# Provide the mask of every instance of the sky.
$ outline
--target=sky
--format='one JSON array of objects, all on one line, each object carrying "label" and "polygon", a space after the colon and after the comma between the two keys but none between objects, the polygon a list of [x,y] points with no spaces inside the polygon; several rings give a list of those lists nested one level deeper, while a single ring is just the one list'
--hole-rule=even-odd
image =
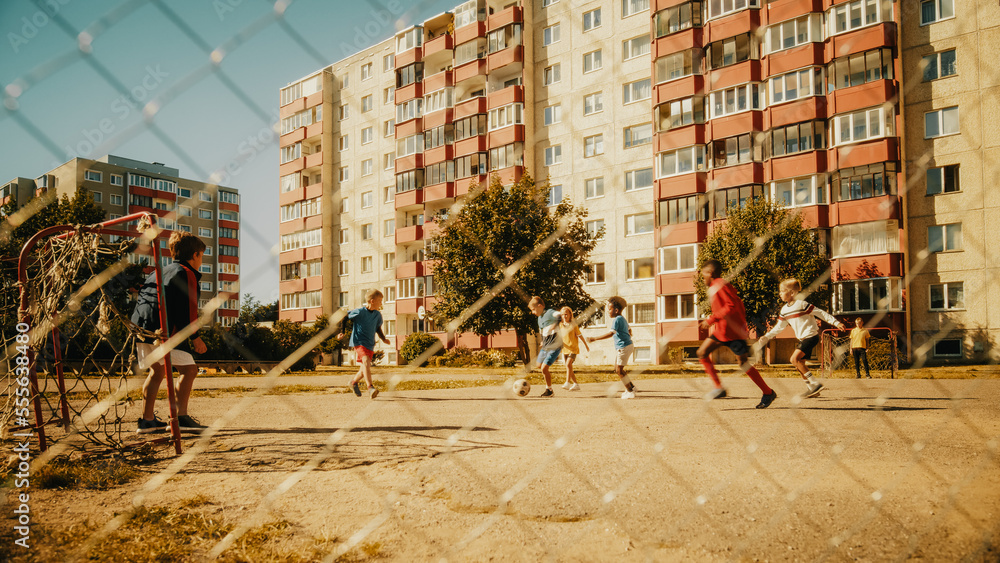
[{"label": "sky", "polygon": [[278,299],[278,148],[273,126],[278,120],[279,88],[393,35],[397,31],[455,7],[461,0],[127,0],[0,0],[0,140],[0,183],[19,177],[34,178],[75,157],[96,158],[109,154],[179,168],[179,177],[237,188],[241,195],[241,293],[269,303]]}]

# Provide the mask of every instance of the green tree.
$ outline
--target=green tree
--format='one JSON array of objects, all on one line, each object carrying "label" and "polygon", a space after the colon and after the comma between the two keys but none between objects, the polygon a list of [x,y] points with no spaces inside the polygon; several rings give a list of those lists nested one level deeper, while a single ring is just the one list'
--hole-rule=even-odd
[{"label": "green tree", "polygon": [[[766,333],[767,319],[779,304],[778,287],[781,280],[794,277],[800,280],[804,289],[829,274],[830,262],[820,251],[815,236],[804,226],[801,215],[762,198],[755,198],[743,207],[733,206],[727,211],[728,219],[719,223],[701,245],[698,263],[699,270],[710,259],[716,259],[723,265],[725,276],[735,287],[745,305],[749,327],[759,335]],[[706,288],[700,275],[695,279],[701,311],[711,312],[706,297]],[[806,297],[808,301],[821,308],[826,308],[829,301],[828,291],[814,291]]]},{"label": "green tree", "polygon": [[[473,190],[457,213],[445,221],[440,231],[429,241],[427,259],[434,261],[433,274],[439,300],[431,314],[441,324],[461,318],[458,330],[485,336],[509,329],[516,331],[523,358],[527,357],[527,334],[537,331],[537,319],[527,310],[527,300],[534,295],[542,297],[549,307],[568,306],[579,312],[591,306],[595,300],[583,289],[588,259],[598,240],[588,233],[584,221],[586,209],[573,207],[566,199],[551,210],[547,206],[550,190],[549,182],[537,183],[526,173],[518,182],[506,189],[495,174],[486,188]],[[482,296],[492,294],[492,298],[471,316],[462,317]],[[511,276],[509,285],[496,289],[506,276]]]}]

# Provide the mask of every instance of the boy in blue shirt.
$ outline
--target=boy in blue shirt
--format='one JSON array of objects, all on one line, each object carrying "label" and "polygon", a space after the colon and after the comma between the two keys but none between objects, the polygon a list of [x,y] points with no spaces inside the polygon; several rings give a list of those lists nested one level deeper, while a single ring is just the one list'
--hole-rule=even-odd
[{"label": "boy in blue shirt", "polygon": [[538,317],[538,324],[542,339],[537,358],[537,363],[545,379],[546,389],[540,396],[545,397],[551,397],[555,394],[552,389],[550,367],[558,358],[562,348],[562,340],[559,333],[560,313],[552,309],[546,309],[544,300],[538,296],[533,296],[528,305],[530,311]]},{"label": "boy in blue shirt", "polygon": [[382,307],[383,294],[375,288],[367,293],[365,306],[350,311],[347,316],[353,323],[349,346],[355,349],[359,366],[359,370],[350,383],[350,387],[357,396],[361,397],[362,393],[359,387],[360,380],[364,377],[372,399],[376,398],[379,392],[373,383],[371,373],[371,365],[373,359],[376,335],[386,344],[390,344],[382,330],[382,317],[380,311]]},{"label": "boy in blue shirt", "polygon": [[631,331],[627,322],[621,314],[627,305],[626,300],[619,296],[615,296],[608,299],[606,310],[608,318],[612,319],[609,332],[589,339],[595,341],[613,337],[616,353],[615,372],[619,377],[626,389],[621,396],[622,399],[635,399],[635,387],[626,374],[625,368],[634,348],[631,337]]}]

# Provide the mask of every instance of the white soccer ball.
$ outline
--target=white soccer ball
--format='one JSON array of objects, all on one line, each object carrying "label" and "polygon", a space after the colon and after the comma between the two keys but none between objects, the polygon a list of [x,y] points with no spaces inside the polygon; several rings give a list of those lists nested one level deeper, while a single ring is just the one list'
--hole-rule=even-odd
[{"label": "white soccer ball", "polygon": [[528,395],[531,387],[527,380],[523,379],[519,379],[513,383],[513,390],[516,395],[523,397]]}]

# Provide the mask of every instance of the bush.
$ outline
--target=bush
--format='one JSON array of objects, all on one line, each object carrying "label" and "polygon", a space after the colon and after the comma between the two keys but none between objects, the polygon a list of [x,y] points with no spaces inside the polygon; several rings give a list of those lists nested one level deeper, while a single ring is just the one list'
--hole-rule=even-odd
[{"label": "bush", "polygon": [[[430,348],[436,344],[440,343],[439,339],[425,332],[416,332],[407,336],[399,352],[399,359],[404,363],[409,364],[413,362]],[[426,360],[420,365],[426,365]]]},{"label": "bush", "polygon": [[517,353],[494,349],[473,351],[465,347],[459,346],[447,351],[440,359],[438,365],[453,367],[480,366],[478,367],[515,367],[517,360]]}]

